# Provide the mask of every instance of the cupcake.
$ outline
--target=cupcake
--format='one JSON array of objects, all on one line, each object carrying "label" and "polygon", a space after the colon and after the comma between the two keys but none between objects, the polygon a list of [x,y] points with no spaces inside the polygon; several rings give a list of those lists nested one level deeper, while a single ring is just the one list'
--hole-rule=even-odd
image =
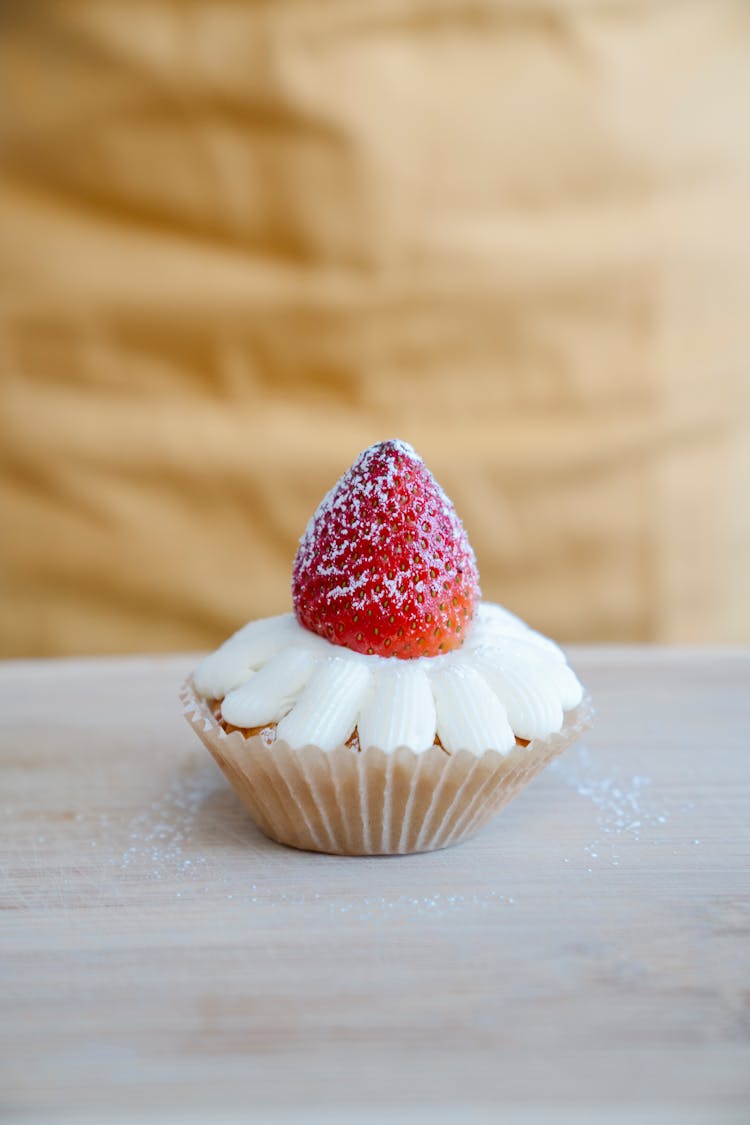
[{"label": "cupcake", "polygon": [[274,840],[301,849],[349,855],[405,854],[447,847],[471,836],[589,725],[590,707],[560,648],[504,608],[481,600],[476,559],[454,507],[410,444],[389,440],[366,449],[319,505],[302,537],[292,571],[293,612],[249,622],[203,660],[181,691],[187,718],[216,760],[261,830]]}]

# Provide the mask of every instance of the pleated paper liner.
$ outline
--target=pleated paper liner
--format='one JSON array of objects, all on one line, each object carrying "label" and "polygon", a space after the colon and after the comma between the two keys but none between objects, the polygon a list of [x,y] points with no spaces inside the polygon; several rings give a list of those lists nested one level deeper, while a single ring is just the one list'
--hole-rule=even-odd
[{"label": "pleated paper liner", "polygon": [[591,725],[592,710],[588,699],[568,714],[561,733],[517,747],[505,756],[491,750],[479,756],[464,750],[450,755],[437,746],[419,754],[404,748],[388,754],[374,747],[361,751],[344,746],[328,752],[311,745],[295,751],[279,739],[270,744],[260,735],[246,737],[239,731],[226,732],[189,680],[180,691],[187,719],[216,760],[259,828],[271,839],[294,848],[343,855],[387,855],[425,852],[452,846],[470,837]]}]

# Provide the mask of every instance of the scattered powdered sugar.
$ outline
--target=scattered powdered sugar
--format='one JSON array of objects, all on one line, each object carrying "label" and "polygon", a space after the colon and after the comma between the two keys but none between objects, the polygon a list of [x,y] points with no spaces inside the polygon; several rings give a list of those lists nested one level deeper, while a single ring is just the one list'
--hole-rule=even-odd
[{"label": "scattered powdered sugar", "polygon": [[486,909],[491,907],[510,906],[515,904],[515,898],[491,889],[486,891],[466,894],[440,894],[413,897],[408,895],[399,895],[394,898],[378,897],[364,897],[341,903],[332,902],[328,904],[329,912],[342,915],[352,914],[362,920],[413,914],[435,918],[464,911],[468,908]]},{"label": "scattered powdered sugar", "polygon": [[448,914],[464,912],[469,908],[487,909],[492,907],[513,906],[516,901],[514,897],[493,889],[470,893],[437,893],[430,895],[416,895],[402,894],[394,896],[361,895],[331,896],[320,892],[306,893],[266,892],[253,883],[250,894],[227,894],[229,900],[243,900],[252,905],[258,904],[271,908],[287,906],[299,906],[316,907],[326,914],[337,916],[348,916],[361,920],[385,919],[414,914],[435,918]]},{"label": "scattered powdered sugar", "polygon": [[[640,773],[627,777],[597,773],[590,749],[582,743],[553,763],[549,769],[558,775],[565,785],[590,802],[594,806],[597,837],[584,846],[584,852],[591,860],[598,860],[606,855],[614,867],[620,863],[620,845],[628,841],[639,842],[647,835],[653,845],[658,843],[658,832],[667,824],[674,812],[689,812],[693,806],[689,803],[679,804],[654,789],[652,779]],[[693,838],[693,844],[699,844],[701,840]]]},{"label": "scattered powdered sugar", "polygon": [[640,839],[641,829],[648,825],[665,824],[670,814],[664,805],[656,803],[650,791],[652,783],[650,778],[638,774],[626,779],[617,779],[611,776],[596,776],[593,767],[591,752],[584,744],[553,763],[551,769],[558,774],[566,785],[591,802],[595,806],[597,827],[603,834],[628,834],[635,840]]},{"label": "scattered powdered sugar", "polygon": [[128,845],[116,862],[124,870],[135,866],[153,880],[168,878],[180,871],[184,874],[197,877],[207,861],[205,855],[195,854],[193,836],[197,819],[207,799],[223,788],[223,781],[210,765],[202,763],[198,769],[193,766],[184,770],[159,798],[131,821],[128,827]]}]

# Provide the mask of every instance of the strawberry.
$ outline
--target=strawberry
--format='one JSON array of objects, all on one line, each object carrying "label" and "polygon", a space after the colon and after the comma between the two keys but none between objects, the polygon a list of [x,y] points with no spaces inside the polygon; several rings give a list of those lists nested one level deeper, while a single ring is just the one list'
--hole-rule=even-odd
[{"label": "strawberry", "polygon": [[334,643],[361,653],[405,659],[437,655],[461,646],[480,594],[475,557],[453,506],[415,451],[407,443],[391,440],[371,446],[363,452],[319,506],[302,537],[293,568],[292,590],[295,615],[302,626]]}]

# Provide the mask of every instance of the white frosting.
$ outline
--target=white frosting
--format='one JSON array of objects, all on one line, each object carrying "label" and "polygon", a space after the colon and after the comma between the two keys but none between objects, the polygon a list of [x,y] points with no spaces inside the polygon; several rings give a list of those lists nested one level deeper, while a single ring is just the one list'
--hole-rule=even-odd
[{"label": "white frosting", "polygon": [[193,675],[197,692],[204,697],[222,699],[222,717],[232,725],[246,728],[278,723],[277,735],[295,749],[311,743],[329,751],[347,741],[356,728],[361,748],[376,746],[389,753],[404,746],[419,754],[434,744],[436,733],[446,751],[468,750],[478,755],[491,748],[505,755],[515,744],[515,737],[534,740],[560,731],[565,712],[581,703],[583,690],[558,646],[500,606],[481,602],[462,648],[443,655],[406,660],[363,655],[333,644],[301,627],[292,613],[250,622],[204,659]]},{"label": "white frosting", "polygon": [[315,664],[312,652],[305,647],[289,647],[279,652],[257,671],[251,672],[249,678],[227,694],[222,703],[222,714],[225,720],[233,725],[244,728],[256,727],[280,720],[292,710],[302,690],[311,678]]},{"label": "white frosting", "polygon": [[364,664],[335,655],[319,661],[298,702],[278,725],[277,734],[293,748],[311,744],[329,751],[345,742],[353,731],[371,680],[371,673]]},{"label": "white frosting", "polygon": [[236,632],[202,662],[196,673],[196,683],[201,694],[211,698],[221,698],[248,679],[251,672],[265,664],[278,652],[295,648],[298,637],[302,630],[292,613],[252,621]]},{"label": "white frosting", "polygon": [[400,747],[409,747],[419,754],[434,744],[437,724],[435,699],[431,682],[426,671],[420,667],[410,668],[405,676],[396,665],[405,663],[401,660],[383,661],[374,674],[370,692],[358,718],[358,733],[361,746],[377,746],[389,753]]},{"label": "white frosting", "polygon": [[463,749],[469,750],[479,756],[490,747],[505,753],[515,745],[515,737],[508,721],[506,709],[480,672],[469,663],[454,663],[434,672],[431,677],[436,703],[438,730],[442,744],[449,753]]}]

